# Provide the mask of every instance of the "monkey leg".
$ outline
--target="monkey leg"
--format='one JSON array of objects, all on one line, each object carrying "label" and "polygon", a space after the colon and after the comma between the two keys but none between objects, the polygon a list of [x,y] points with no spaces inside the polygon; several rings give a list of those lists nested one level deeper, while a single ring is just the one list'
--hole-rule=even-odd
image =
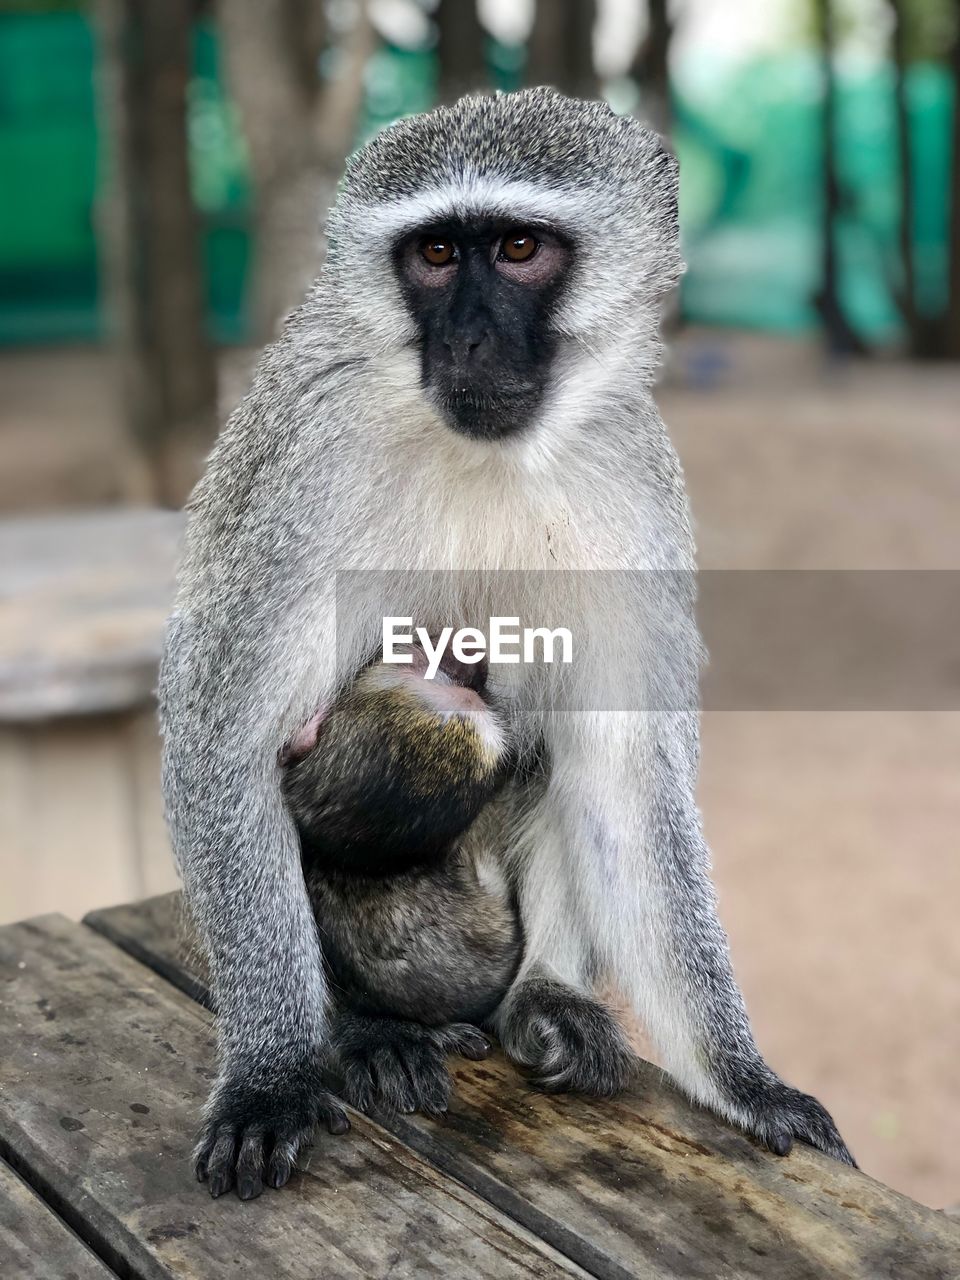
[{"label": "monkey leg", "polygon": [[490,1045],[478,1027],[498,1005],[516,970],[521,945],[516,912],[491,884],[482,885],[471,860],[460,850],[442,867],[385,878],[308,874],[308,887],[324,945],[324,957],[337,998],[330,1063],[343,1082],[343,1097],[360,1109],[439,1112],[446,1108],[450,1085],[444,1059],[450,1051],[479,1059]]},{"label": "monkey leg", "polygon": [[513,874],[519,889],[519,909],[523,924],[524,948],[516,978],[488,1023],[510,1059],[529,1071],[532,1086],[551,1092],[571,1091],[600,1098],[615,1095],[635,1076],[637,1060],[612,1012],[592,994],[595,974],[594,952],[580,926],[575,866],[567,873],[570,856],[543,778],[504,796],[504,804],[487,813],[491,826],[499,824],[502,834],[491,833],[489,843],[498,848],[505,840],[513,860]]},{"label": "monkey leg", "polygon": [[463,1023],[430,1028],[420,1023],[382,1016],[370,1016],[343,1009],[335,1015],[332,1027],[330,1065],[339,1077],[341,1094],[348,1103],[362,1111],[422,1112],[436,1115],[447,1111],[450,1092],[450,1079],[446,1064],[447,1054],[456,1053],[473,1060],[484,1059],[490,1050],[490,1042],[477,1027]]},{"label": "monkey leg", "polygon": [[[741,993],[735,981],[709,875],[709,860],[693,795],[694,757],[683,750],[694,738],[690,722],[642,715],[571,720],[548,743],[553,762],[550,789],[527,822],[520,897],[526,940],[523,967],[498,1016],[507,1044],[523,1049],[524,1009],[529,1007],[528,985],[544,972],[580,987],[599,970],[608,975],[642,1020],[666,1068],[689,1097],[752,1134],[778,1155],[787,1155],[797,1139],[849,1164],[855,1163],[830,1115],[818,1100],[783,1081],[764,1060],[754,1040]],[[576,1052],[590,1057],[585,1045]]]}]

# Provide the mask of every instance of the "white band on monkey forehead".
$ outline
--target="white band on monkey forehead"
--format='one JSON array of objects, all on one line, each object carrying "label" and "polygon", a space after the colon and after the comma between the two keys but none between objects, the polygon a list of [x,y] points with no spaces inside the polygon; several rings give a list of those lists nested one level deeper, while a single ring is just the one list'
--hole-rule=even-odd
[{"label": "white band on monkey forehead", "polygon": [[[363,203],[362,235],[367,239],[371,232],[377,237],[393,241],[422,227],[479,217],[511,222],[541,224],[574,231],[588,217],[593,221],[609,210],[609,202],[593,202],[585,191],[575,193],[528,182],[508,180],[496,175],[466,172],[463,176],[419,193],[374,205]],[[346,214],[353,204],[349,196],[333,215]],[[342,230],[349,236],[353,218]]]}]

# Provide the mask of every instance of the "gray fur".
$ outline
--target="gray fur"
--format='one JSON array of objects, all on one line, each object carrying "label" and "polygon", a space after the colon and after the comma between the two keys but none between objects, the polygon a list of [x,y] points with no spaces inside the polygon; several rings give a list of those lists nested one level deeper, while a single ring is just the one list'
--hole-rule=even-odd
[{"label": "gray fur", "polygon": [[[424,595],[405,610],[432,628],[497,597],[500,569],[641,569],[636,588],[611,599],[598,575],[559,575],[550,613],[567,585],[566,618],[601,670],[630,672],[624,705],[654,710],[605,714],[571,711],[564,683],[525,668],[508,668],[500,692],[516,740],[543,743],[548,772],[541,794],[521,797],[498,851],[516,878],[526,942],[520,974],[499,1015],[505,1046],[522,1058],[530,1049],[515,1010],[533,1009],[544,978],[585,995],[600,974],[611,977],[645,1020],[667,1066],[691,1096],[783,1151],[796,1135],[844,1159],[850,1157],[822,1107],[778,1081],[754,1044],[716,913],[695,795],[697,728],[694,713],[699,649],[692,617],[693,548],[682,476],[649,390],[659,358],[658,299],[679,276],[675,164],[652,133],[604,108],[538,90],[469,100],[386,130],[351,162],[330,224],[331,246],[324,273],[258,367],[251,389],[228,423],[193,498],[175,610],[169,626],[161,678],[165,794],[170,826],[188,894],[209,951],[220,1018],[221,1074],[210,1102],[203,1151],[240,1149],[264,1094],[279,1150],[301,1141],[312,1114],[303,1089],[330,1115],[314,1073],[328,1033],[326,983],[294,827],[281,798],[279,751],[319,704],[332,698],[376,649],[379,619],[370,609],[342,607],[333,637],[333,574],[342,569],[471,569],[469,605],[425,574]],[[534,426],[509,442],[479,442],[455,436],[425,399],[419,381],[412,325],[390,265],[395,240],[436,215],[492,209],[518,219],[538,218],[563,227],[577,247],[575,270],[554,322],[560,337],[553,388]],[[569,1070],[549,1036],[551,1078]],[[543,598],[532,578],[529,613],[543,617]]]},{"label": "gray fur", "polygon": [[370,1015],[387,1014],[433,1026],[454,1022],[483,1023],[494,1010],[517,970],[520,952],[520,934],[511,895],[483,886],[470,859],[460,852],[438,867],[409,872],[385,881],[325,874],[313,869],[306,876],[329,963],[335,975],[338,1002]]},{"label": "gray fur", "polygon": [[456,1050],[477,1058],[490,1046],[478,1028],[498,1007],[518,970],[522,935],[514,896],[504,876],[484,866],[485,837],[470,830],[505,780],[510,752],[486,697],[484,669],[448,658],[434,683],[411,668],[402,674],[382,662],[364,670],[317,723],[315,742],[286,765],[283,789],[301,837],[303,869],[333,994],[330,1065],[339,1078],[341,1095],[359,1109],[443,1111],[450,1093],[445,1053]]}]

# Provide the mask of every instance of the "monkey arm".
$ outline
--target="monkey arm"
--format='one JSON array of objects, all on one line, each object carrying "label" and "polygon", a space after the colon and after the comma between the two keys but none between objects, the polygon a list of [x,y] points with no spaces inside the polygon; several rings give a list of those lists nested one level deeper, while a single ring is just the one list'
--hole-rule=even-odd
[{"label": "monkey arm", "polygon": [[209,1099],[196,1156],[197,1173],[217,1196],[235,1184],[242,1198],[258,1194],[264,1181],[279,1187],[288,1179],[298,1152],[320,1118],[335,1132],[348,1128],[344,1112],[319,1084],[320,1051],[326,1034],[326,988],[315,925],[302,875],[298,837],[281,795],[278,753],[284,739],[283,702],[294,676],[283,656],[298,649],[289,639],[242,619],[226,589],[219,594],[216,608],[181,609],[170,624],[161,675],[160,694],[164,749],[164,790],[169,825],[188,900],[210,960],[220,1036],[219,1076]]},{"label": "monkey arm", "polygon": [[264,352],[249,391],[224,429],[193,495],[173,617],[168,626],[159,690],[164,749],[164,793],[168,825],[199,935],[209,955],[220,1039],[220,1063],[195,1156],[197,1172],[216,1196],[235,1186],[242,1198],[258,1195],[264,1183],[281,1187],[319,1118],[334,1132],[348,1127],[343,1109],[321,1088],[319,1067],[327,1029],[325,971],[301,868],[299,839],[281,791],[281,752],[360,664],[370,636],[355,639],[351,619],[337,634],[335,570],[361,519],[353,503],[363,487],[352,479],[351,465],[361,467],[337,391],[348,378],[350,361],[337,361],[314,332],[306,359],[292,323],[285,337]]}]

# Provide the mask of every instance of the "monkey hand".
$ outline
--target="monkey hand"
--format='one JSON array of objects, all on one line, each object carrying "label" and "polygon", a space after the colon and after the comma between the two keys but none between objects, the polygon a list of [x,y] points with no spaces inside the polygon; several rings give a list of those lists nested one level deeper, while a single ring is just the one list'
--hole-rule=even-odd
[{"label": "monkey hand", "polygon": [[470,1024],[460,1023],[433,1028],[418,1023],[343,1011],[339,1015],[333,1028],[331,1065],[342,1080],[341,1093],[351,1105],[364,1112],[388,1112],[441,1114],[447,1110],[451,1088],[445,1058],[452,1051],[475,1061],[486,1057],[490,1050],[490,1043],[480,1030]]},{"label": "monkey hand", "polygon": [[531,1083],[537,1088],[550,1092],[574,1092],[596,1097],[611,1097],[626,1087],[636,1070],[636,1060],[611,1012],[597,1001],[559,982],[537,977],[521,981],[508,998],[509,1004],[502,1019],[501,1038],[505,1050],[512,1059],[532,1070]]},{"label": "monkey hand", "polygon": [[198,1179],[207,1182],[210,1194],[216,1198],[234,1187],[243,1201],[260,1195],[265,1183],[278,1189],[287,1183],[301,1148],[309,1141],[317,1123],[321,1120],[332,1134],[341,1134],[351,1127],[341,1104],[321,1086],[318,1069],[312,1064],[279,1071],[275,1080],[260,1072],[255,1079],[234,1072],[218,1080],[206,1108],[206,1120],[194,1151],[194,1164]]},{"label": "monkey hand", "polygon": [[789,1154],[795,1140],[799,1140],[842,1162],[856,1167],[856,1163],[840,1134],[830,1114],[817,1099],[788,1085],[764,1066],[760,1079],[741,1080],[734,1090],[733,1117],[775,1154],[785,1156]]}]

